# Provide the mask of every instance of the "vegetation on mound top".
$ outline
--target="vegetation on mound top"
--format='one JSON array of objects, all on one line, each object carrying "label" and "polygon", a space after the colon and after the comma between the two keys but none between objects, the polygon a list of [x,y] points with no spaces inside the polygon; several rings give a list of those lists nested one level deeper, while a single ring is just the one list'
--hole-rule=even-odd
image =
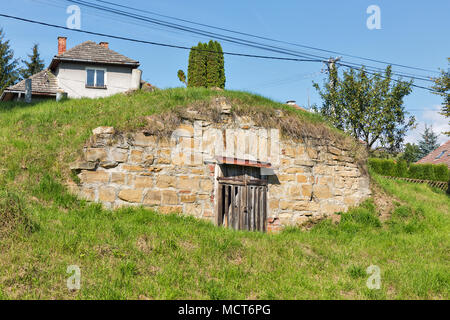
[{"label": "vegetation on mound top", "polygon": [[[319,115],[299,110],[257,95],[234,91],[218,91],[201,88],[176,88],[149,92],[138,91],[129,95],[121,94],[106,98],[96,99],[79,99],[60,102],[52,101],[41,102],[30,105],[10,102],[0,104],[0,146],[2,150],[0,157],[0,182],[5,188],[22,189],[35,196],[32,189],[46,175],[58,182],[65,182],[70,176],[68,164],[76,159],[79,151],[91,135],[93,129],[99,126],[113,126],[119,131],[132,131],[147,126],[146,115],[177,113],[189,106],[205,107],[213,97],[223,96],[233,102],[237,113],[242,114],[246,112],[256,119],[255,113],[261,112],[270,113],[279,108],[297,117],[295,123],[300,132],[309,125],[331,133],[337,137],[345,137],[340,131],[330,128]],[[260,116],[262,124],[265,118]]]}]

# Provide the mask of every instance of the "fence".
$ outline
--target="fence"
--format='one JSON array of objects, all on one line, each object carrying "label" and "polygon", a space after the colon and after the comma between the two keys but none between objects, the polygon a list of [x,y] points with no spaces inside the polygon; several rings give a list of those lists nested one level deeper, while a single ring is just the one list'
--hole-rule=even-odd
[{"label": "fence", "polygon": [[444,191],[445,191],[449,192],[450,188],[450,182],[438,181],[425,180],[408,178],[398,177],[386,176],[382,176],[385,178],[391,180],[400,180],[413,183],[421,183],[421,184],[425,183],[432,187],[438,188]]}]

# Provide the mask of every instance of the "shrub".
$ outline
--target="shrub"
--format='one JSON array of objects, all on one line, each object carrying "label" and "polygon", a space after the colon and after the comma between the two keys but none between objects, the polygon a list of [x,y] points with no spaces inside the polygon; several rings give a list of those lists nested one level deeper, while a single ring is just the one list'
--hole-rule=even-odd
[{"label": "shrub", "polygon": [[408,172],[408,168],[406,160],[399,160],[396,165],[395,171],[395,176],[400,177],[407,177]]},{"label": "shrub", "polygon": [[417,164],[411,164],[409,168],[408,177],[411,178],[416,179],[420,179],[419,176],[421,176],[421,165]]},{"label": "shrub", "polygon": [[371,158],[367,160],[370,168],[376,172],[376,173],[381,174],[381,163],[382,159],[375,158]]},{"label": "shrub", "polygon": [[435,180],[434,169],[432,164],[422,164],[424,165],[420,165],[423,167],[422,172],[422,177],[418,179],[431,180]]},{"label": "shrub", "polygon": [[449,171],[447,165],[443,164],[438,164],[440,165],[434,165],[434,171],[435,179],[438,181],[448,181],[449,179]]},{"label": "shrub", "polygon": [[385,159],[387,160],[382,160],[381,165],[381,174],[387,176],[394,176],[395,174],[395,169],[396,165],[394,161],[393,160],[389,160]]}]

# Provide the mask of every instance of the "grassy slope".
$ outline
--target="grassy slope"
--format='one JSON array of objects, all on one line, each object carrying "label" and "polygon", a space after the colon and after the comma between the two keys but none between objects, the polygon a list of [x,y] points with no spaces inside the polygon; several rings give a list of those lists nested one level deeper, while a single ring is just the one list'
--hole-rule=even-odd
[{"label": "grassy slope", "polygon": [[[15,230],[0,238],[0,298],[213,298],[271,299],[318,298],[449,298],[449,270],[450,200],[445,194],[433,191],[427,187],[375,178],[379,184],[406,204],[398,207],[389,223],[381,225],[370,202],[344,215],[339,227],[325,221],[308,232],[291,229],[277,235],[230,231],[192,218],[158,214],[138,208],[113,211],[103,210],[100,206],[79,201],[68,194],[62,186],[67,170],[66,161],[71,161],[90,134],[90,130],[100,125],[111,125],[122,128],[139,127],[138,117],[216,95],[226,95],[232,98],[238,97],[245,103],[281,107],[267,99],[242,93],[173,89],[150,94],[138,93],[132,99],[122,96],[97,100],[66,101],[62,104],[48,103],[0,110],[0,215],[20,216],[22,211],[25,218],[17,221]],[[66,267],[73,264],[81,266],[82,282],[80,291],[68,292]],[[381,268],[382,290],[368,290],[365,284],[368,277],[364,271],[372,263]],[[314,117],[307,121],[321,121]]]}]

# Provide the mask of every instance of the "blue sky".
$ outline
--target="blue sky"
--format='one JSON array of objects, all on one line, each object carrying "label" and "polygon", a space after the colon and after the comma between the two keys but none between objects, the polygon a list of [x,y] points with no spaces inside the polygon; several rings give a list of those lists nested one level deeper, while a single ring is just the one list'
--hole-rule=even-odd
[{"label": "blue sky", "polygon": [[[236,1],[172,0],[156,1],[108,0],[113,2],[176,17],[268,37],[349,54],[434,70],[448,67],[446,58],[450,56],[449,26],[450,0],[423,1],[361,0],[333,1],[327,0],[305,1],[264,1],[246,0]],[[188,51],[133,43],[33,25],[0,17],[0,25],[4,30],[17,57],[25,57],[34,43],[39,43],[42,56],[48,65],[57,51],[57,35],[68,36],[68,48],[87,40],[108,41],[111,49],[140,61],[144,79],[161,88],[180,86],[176,74],[178,69],[187,69]],[[324,65],[320,63],[262,60],[240,57],[226,56],[225,63],[228,89],[251,91],[279,101],[296,100],[299,105],[307,106],[308,102],[320,104],[320,99],[312,85],[312,80],[321,83],[327,78],[323,72]],[[81,6],[81,29],[152,41],[189,46],[210,38],[169,30]],[[1,13],[8,14],[65,26],[68,15],[66,10],[70,3],[63,0],[16,0],[7,2],[2,0]],[[405,99],[405,106],[419,121],[418,129],[410,132],[406,141],[416,141],[425,123],[432,124],[435,131],[449,130],[446,120],[438,114],[441,98],[416,87],[412,94]],[[369,30],[365,24],[369,15],[365,12],[369,5],[378,5],[381,10],[381,30]],[[279,55],[273,53],[221,41],[224,51],[264,55]],[[329,57],[331,54],[278,44],[273,44],[291,49]],[[434,75],[426,72],[397,68],[398,71],[424,75]],[[384,65],[369,62],[364,63],[379,67]],[[360,64],[365,61],[350,59]],[[446,141],[445,137],[441,135],[440,142]],[[427,86],[428,82],[415,82]]]}]

